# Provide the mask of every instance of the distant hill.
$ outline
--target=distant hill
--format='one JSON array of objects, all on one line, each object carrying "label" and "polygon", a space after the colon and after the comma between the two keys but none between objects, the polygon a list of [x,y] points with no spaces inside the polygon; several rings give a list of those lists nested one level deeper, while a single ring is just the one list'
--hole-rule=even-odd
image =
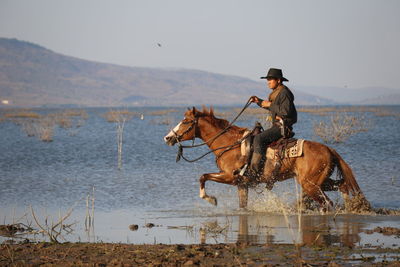
[{"label": "distant hill", "polygon": [[[58,54],[38,45],[14,39],[0,38],[0,104],[8,103],[14,106],[53,106],[64,105],[87,106],[156,106],[221,105],[243,105],[250,95],[265,96],[268,92],[263,81],[258,82],[241,77],[217,74],[198,70],[129,67],[88,61]],[[294,88],[297,105],[319,104],[324,105],[335,104],[331,100],[305,93]]]},{"label": "distant hill", "polygon": [[311,87],[299,86],[298,89],[304,92],[306,92],[312,95],[323,96],[337,103],[344,104],[367,105],[400,105],[400,89],[395,89],[380,87],[351,88],[327,87]]},{"label": "distant hill", "polygon": [[354,102],[355,104],[362,105],[400,105],[400,94],[387,94],[380,96],[372,98],[363,99],[362,101]]}]

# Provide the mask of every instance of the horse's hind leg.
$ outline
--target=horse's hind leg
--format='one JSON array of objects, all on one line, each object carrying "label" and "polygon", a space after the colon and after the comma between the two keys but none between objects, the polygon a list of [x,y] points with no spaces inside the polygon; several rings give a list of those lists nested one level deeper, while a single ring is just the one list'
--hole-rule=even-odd
[{"label": "horse's hind leg", "polygon": [[208,179],[209,180],[221,183],[229,184],[233,184],[234,182],[234,177],[224,172],[219,172],[221,173],[213,173],[203,174],[200,178],[199,180],[200,184],[200,198],[202,198],[206,200],[210,203],[216,206],[217,204],[217,200],[214,196],[210,196],[206,194],[205,187],[205,183]]},{"label": "horse's hind leg", "polygon": [[333,203],[329,198],[323,191],[320,186],[319,186],[315,184],[311,184],[309,181],[307,184],[303,184],[302,186],[305,194],[306,194],[319,204],[322,211],[324,212],[328,210],[330,209],[328,208],[333,208]]}]

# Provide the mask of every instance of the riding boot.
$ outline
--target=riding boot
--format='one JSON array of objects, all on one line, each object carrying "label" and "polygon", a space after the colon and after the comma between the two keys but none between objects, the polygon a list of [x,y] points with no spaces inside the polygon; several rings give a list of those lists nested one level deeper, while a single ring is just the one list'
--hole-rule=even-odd
[{"label": "riding boot", "polygon": [[263,156],[261,154],[254,152],[252,156],[252,157],[248,174],[249,174],[250,178],[255,181],[256,180],[259,178],[262,167],[263,160]]}]

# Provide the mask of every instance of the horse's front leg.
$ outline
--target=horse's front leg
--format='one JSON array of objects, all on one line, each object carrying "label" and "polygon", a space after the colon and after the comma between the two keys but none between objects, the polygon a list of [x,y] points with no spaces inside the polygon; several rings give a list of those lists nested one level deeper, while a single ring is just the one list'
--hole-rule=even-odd
[{"label": "horse's front leg", "polygon": [[217,204],[217,200],[214,196],[210,196],[206,194],[205,187],[205,182],[208,180],[214,181],[219,183],[223,183],[233,185],[235,181],[233,175],[224,172],[220,172],[218,173],[212,173],[204,174],[200,177],[199,181],[200,183],[200,198],[207,200],[210,203],[216,206]]}]

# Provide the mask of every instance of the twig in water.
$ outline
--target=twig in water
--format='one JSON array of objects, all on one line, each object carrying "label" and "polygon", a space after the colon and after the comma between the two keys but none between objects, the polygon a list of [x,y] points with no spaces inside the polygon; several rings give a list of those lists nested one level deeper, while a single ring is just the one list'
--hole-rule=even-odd
[{"label": "twig in water", "polygon": [[[49,237],[50,241],[51,242],[55,243],[59,243],[58,238],[60,237],[64,239],[65,240],[62,236],[62,232],[65,228],[64,221],[72,214],[73,208],[72,206],[67,213],[63,216],[61,216],[61,211],[59,214],[59,219],[55,225],[53,221],[51,222],[51,226],[49,226],[47,220],[48,219],[46,216],[45,222],[45,226],[42,225],[37,218],[33,209],[31,205],[30,207],[31,213],[34,220],[36,224],[41,230],[41,232],[45,234]],[[74,224],[70,224],[68,227],[72,226]]]}]

